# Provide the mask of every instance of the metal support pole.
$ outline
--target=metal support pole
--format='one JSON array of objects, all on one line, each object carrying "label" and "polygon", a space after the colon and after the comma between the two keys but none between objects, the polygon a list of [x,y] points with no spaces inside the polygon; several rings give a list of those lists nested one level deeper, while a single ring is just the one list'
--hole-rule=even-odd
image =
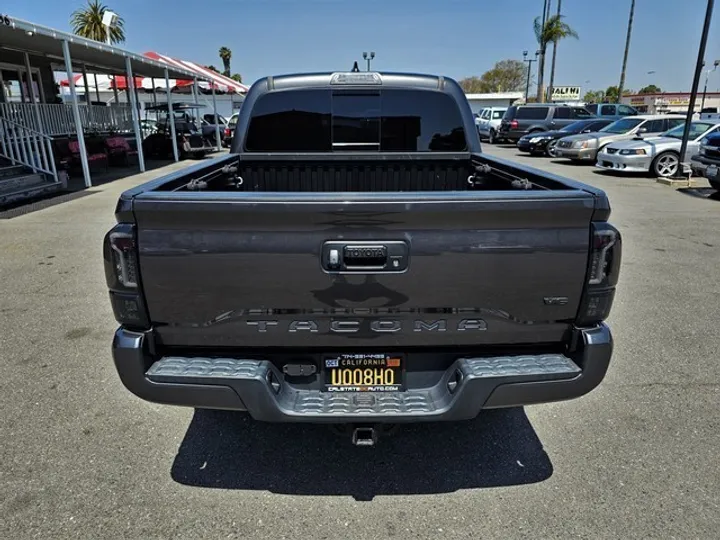
[{"label": "metal support pole", "polygon": [[86,66],[83,63],[82,70],[82,74],[84,83],[85,93],[85,99],[86,105],[90,105],[91,101],[91,99],[89,89]]},{"label": "metal support pole", "polygon": [[17,71],[21,97],[21,102],[25,102],[26,94],[26,92],[23,83],[22,72],[23,71],[19,70]]},{"label": "metal support pole", "polygon": [[40,102],[44,104],[46,104],[47,103],[44,91],[44,86],[42,78],[42,70],[38,70],[38,85],[40,96]]},{"label": "metal support pole", "polygon": [[119,103],[119,96],[117,86],[117,80],[116,76],[112,76],[112,82],[114,97],[115,104],[118,105]]},{"label": "metal support pole", "polygon": [[168,118],[170,125],[171,135],[173,143],[172,145],[173,151],[174,161],[177,162],[179,161],[176,132],[173,109],[172,104],[172,95],[171,88],[169,80],[168,70],[165,68],[165,79],[167,91],[168,113]]},{"label": "metal support pole", "polygon": [[7,99],[5,92],[5,83],[2,74],[2,69],[0,69],[0,103],[4,103],[8,100]]},{"label": "metal support pole", "polygon": [[26,73],[26,79],[28,87],[28,95],[30,103],[35,103],[35,95],[32,78],[32,73],[30,65],[29,53],[25,52],[24,57]]},{"label": "metal support pole", "polygon": [[527,103],[529,95],[530,80],[531,74],[531,66],[533,61],[532,60],[528,60],[528,66],[526,84],[525,99],[525,103]]},{"label": "metal support pole", "polygon": [[97,74],[93,73],[94,78],[95,88],[96,99],[99,103],[101,100],[99,90],[98,80],[97,78]]},{"label": "metal support pole", "polygon": [[210,81],[212,92],[212,97],[214,117],[216,141],[217,149],[220,150],[222,146],[221,141],[220,130],[217,111],[216,95],[215,91],[215,87],[214,82]]},{"label": "metal support pole", "polygon": [[151,82],[153,95],[153,105],[157,105],[157,97],[156,90],[155,79],[153,78],[151,78]]},{"label": "metal support pole", "polygon": [[696,65],[691,92],[686,120],[680,150],[680,164],[678,168],[677,176],[682,179],[686,178],[685,171],[687,147],[697,94],[700,79],[702,72],[708,35],[714,6],[714,0],[708,0],[703,29],[701,37]]},{"label": "metal support pole", "polygon": [[131,106],[134,129],[137,147],[139,165],[141,173],[146,171],[145,167],[144,156],[142,146],[142,141],[139,116],[137,106],[131,62],[130,58],[126,56],[126,73],[128,84],[129,96],[131,100]]},{"label": "metal support pole", "polygon": [[92,186],[86,148],[84,138],[76,90],[68,41],[63,39],[63,52],[67,78],[71,96],[73,113],[78,141],[85,186],[90,187]]},{"label": "metal support pole", "polygon": [[[192,90],[194,103],[199,104],[197,85],[197,78],[193,78],[193,83]],[[197,116],[194,120],[196,125],[196,129],[200,131],[202,130],[202,125],[199,119],[200,112],[198,108]]]}]

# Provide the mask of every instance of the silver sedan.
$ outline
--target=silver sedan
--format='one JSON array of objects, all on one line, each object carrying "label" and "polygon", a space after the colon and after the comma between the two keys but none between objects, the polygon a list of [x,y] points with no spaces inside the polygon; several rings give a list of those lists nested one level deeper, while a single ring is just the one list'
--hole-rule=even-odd
[{"label": "silver sedan", "polygon": [[[630,140],[616,142],[607,145],[598,153],[596,166],[603,169],[626,173],[648,172],[657,177],[673,177],[679,172],[681,139],[683,135],[684,124],[655,137],[644,138],[640,137]],[[720,125],[717,121],[699,122],[691,122],[689,139],[684,162],[689,162],[690,158],[699,152],[701,141],[710,134],[720,129]]]}]

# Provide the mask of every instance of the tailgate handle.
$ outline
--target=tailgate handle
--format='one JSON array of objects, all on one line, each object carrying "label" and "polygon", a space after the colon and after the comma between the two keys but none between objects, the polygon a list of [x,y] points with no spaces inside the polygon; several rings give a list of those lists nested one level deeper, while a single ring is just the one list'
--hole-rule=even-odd
[{"label": "tailgate handle", "polygon": [[330,273],[373,273],[402,272],[407,269],[409,257],[409,251],[407,243],[403,241],[328,241],[323,244],[321,256],[321,263],[324,270]]}]

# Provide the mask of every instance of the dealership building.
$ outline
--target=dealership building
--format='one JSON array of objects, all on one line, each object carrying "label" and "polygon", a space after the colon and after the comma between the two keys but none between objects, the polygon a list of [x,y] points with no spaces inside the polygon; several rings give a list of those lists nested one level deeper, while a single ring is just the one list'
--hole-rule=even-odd
[{"label": "dealership building", "polygon": [[[642,94],[626,95],[621,98],[621,103],[632,106],[642,113],[650,114],[673,113],[687,113],[690,101],[690,93],[656,93],[652,94]],[[698,93],[695,105],[695,112],[699,113],[703,107],[707,109],[715,108],[715,112],[720,112],[720,92],[709,92],[705,94],[704,106],[703,105],[703,92]]]}]

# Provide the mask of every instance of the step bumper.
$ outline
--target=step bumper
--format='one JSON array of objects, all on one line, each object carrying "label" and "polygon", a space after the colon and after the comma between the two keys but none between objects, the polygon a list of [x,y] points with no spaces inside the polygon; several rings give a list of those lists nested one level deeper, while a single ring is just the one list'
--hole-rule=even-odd
[{"label": "step bumper", "polygon": [[146,334],[118,329],[113,344],[113,357],[122,382],[133,393],[146,400],[159,403],[216,409],[245,410],[256,420],[276,422],[397,422],[462,420],[473,418],[484,408],[520,406],[576,398],[592,390],[601,382],[607,370],[612,352],[612,339],[608,326],[603,325],[580,331],[581,343],[578,354],[571,358],[558,354],[459,358],[443,374],[434,386],[398,392],[374,393],[335,393],[316,390],[301,390],[286,382],[282,373],[270,361],[236,358],[213,358],[172,356],[155,359],[148,353]]}]

